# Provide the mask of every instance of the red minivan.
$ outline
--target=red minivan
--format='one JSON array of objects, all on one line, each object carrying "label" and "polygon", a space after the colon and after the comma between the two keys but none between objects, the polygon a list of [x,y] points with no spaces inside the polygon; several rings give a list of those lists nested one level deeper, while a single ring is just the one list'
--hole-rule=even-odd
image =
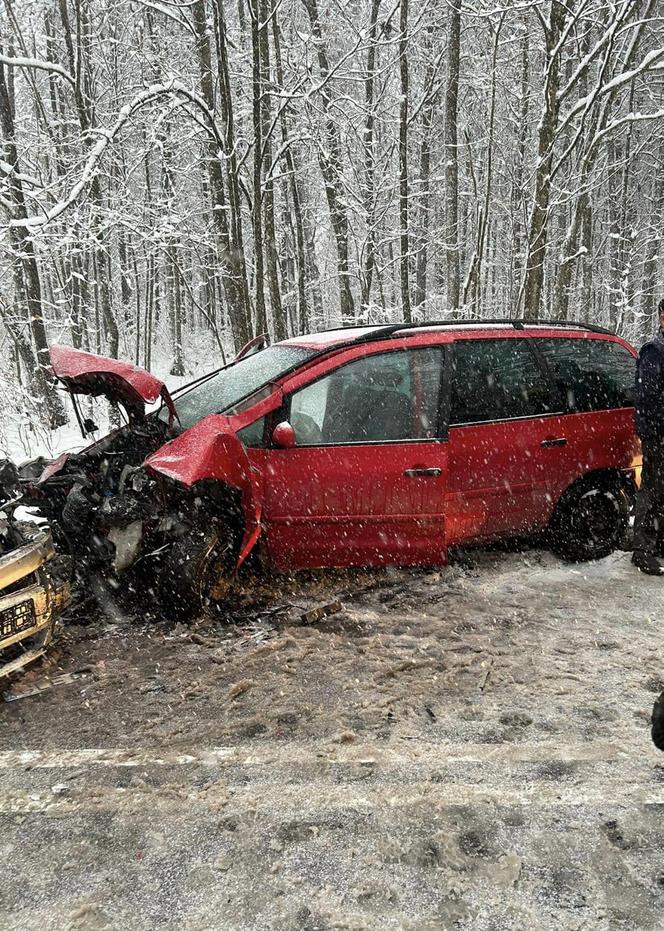
[{"label": "red minivan", "polygon": [[[57,517],[81,527],[100,529],[118,570],[158,555],[160,584],[166,597],[189,611],[226,596],[233,572],[253,550],[278,571],[318,567],[445,564],[450,545],[548,530],[554,547],[574,559],[599,558],[616,547],[624,531],[641,459],[632,401],[636,352],[627,342],[604,330],[581,324],[515,321],[457,321],[338,329],[294,338],[241,355],[234,363],[170,395],[159,381],[132,366],[57,347],[52,352],[54,372],[73,393],[104,393],[123,403],[129,414],[129,425],[45,472],[38,493],[59,503]],[[161,412],[145,416],[143,402],[162,394]],[[92,511],[84,504],[96,496]]]}]

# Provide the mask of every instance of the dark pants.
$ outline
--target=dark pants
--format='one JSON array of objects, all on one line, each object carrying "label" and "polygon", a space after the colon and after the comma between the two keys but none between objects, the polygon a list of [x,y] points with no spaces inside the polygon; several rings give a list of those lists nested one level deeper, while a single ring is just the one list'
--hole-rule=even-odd
[{"label": "dark pants", "polygon": [[640,488],[636,500],[633,550],[645,553],[656,554],[658,545],[664,538],[664,445],[658,441],[642,441],[643,464]]}]

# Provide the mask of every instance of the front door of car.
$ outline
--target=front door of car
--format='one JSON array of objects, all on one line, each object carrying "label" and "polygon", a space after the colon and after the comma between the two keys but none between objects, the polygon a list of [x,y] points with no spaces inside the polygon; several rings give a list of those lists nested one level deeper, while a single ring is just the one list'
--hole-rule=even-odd
[{"label": "front door of car", "polygon": [[440,435],[439,412],[442,357],[441,347],[398,348],[367,354],[367,348],[351,350],[336,367],[292,392],[285,404],[283,416],[294,428],[296,446],[268,449],[263,518],[263,539],[272,563],[279,568],[336,567],[390,564],[439,564],[445,561],[443,508],[447,466],[447,444]]},{"label": "front door of car", "polygon": [[458,340],[454,344],[451,382],[447,530],[450,543],[508,533],[526,532],[546,525],[551,509],[547,484],[546,445],[552,430],[552,421],[561,405],[526,338],[507,337]]}]

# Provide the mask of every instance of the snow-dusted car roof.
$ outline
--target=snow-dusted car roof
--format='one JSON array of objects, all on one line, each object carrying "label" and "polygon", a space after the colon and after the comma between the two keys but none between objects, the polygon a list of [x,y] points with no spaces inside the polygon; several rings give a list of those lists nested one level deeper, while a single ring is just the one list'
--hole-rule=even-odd
[{"label": "snow-dusted car roof", "polygon": [[342,327],[290,338],[282,342],[283,345],[312,349],[319,352],[349,343],[360,342],[370,342],[374,336],[378,339],[388,336],[416,336],[438,332],[452,333],[456,336],[470,332],[477,338],[498,331],[508,331],[526,333],[534,330],[540,335],[560,336],[573,334],[577,336],[589,336],[593,335],[616,336],[604,328],[581,322],[537,320],[466,320],[432,321],[421,324],[391,324],[359,327]]},{"label": "snow-dusted car roof", "polygon": [[341,328],[293,337],[283,341],[284,345],[298,346],[304,348],[310,348],[318,350],[322,350],[340,343],[346,343],[351,339],[366,337],[373,333],[379,334],[383,328],[379,326]]}]

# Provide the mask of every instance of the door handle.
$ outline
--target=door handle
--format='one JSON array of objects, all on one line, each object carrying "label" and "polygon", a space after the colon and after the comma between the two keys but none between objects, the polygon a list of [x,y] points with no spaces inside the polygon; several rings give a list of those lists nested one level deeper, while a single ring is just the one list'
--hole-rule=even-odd
[{"label": "door handle", "polygon": [[567,445],[567,440],[565,437],[561,437],[557,438],[552,437],[543,440],[540,445],[543,447],[561,447]]},{"label": "door handle", "polygon": [[434,467],[432,468],[421,467],[417,468],[406,469],[403,474],[407,477],[436,477],[441,475],[442,469]]}]

